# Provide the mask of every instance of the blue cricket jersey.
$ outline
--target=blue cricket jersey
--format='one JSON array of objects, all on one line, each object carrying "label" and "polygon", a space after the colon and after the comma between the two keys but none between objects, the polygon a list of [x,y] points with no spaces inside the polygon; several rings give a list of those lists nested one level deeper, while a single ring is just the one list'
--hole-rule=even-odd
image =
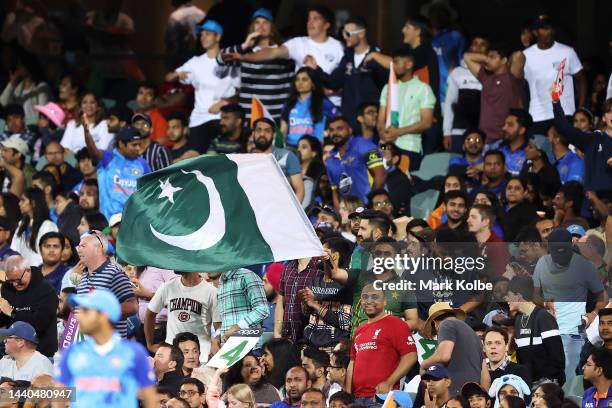
[{"label": "blue cricket jersey", "polygon": [[561,182],[565,183],[569,181],[576,181],[584,185],[584,177],[585,171],[584,162],[576,153],[569,151],[559,160],[555,164],[560,177]]},{"label": "blue cricket jersey", "polygon": [[326,162],[326,166],[330,184],[332,189],[337,189],[341,196],[353,195],[359,197],[363,202],[367,202],[367,196],[371,189],[372,182],[369,170],[383,165],[383,160],[382,155],[376,146],[371,141],[358,137],[353,136],[349,139],[346,151],[342,157],[337,149],[332,150]]},{"label": "blue cricket jersey", "polygon": [[113,215],[117,213],[121,213],[124,205],[130,195],[136,191],[137,183],[137,179],[151,171],[149,166],[145,160],[141,157],[131,160],[121,155],[116,148],[111,152],[107,151],[103,151],[103,156],[97,170],[100,202],[100,212],[105,216],[107,220]]},{"label": "blue cricket jersey", "polygon": [[76,401],[70,407],[100,408],[104,407],[123,408],[138,407],[137,393],[142,389],[156,384],[156,379],[148,359],[148,355],[142,345],[136,342],[121,339],[118,334],[114,334],[112,340],[112,348],[106,354],[100,354],[95,348],[95,343],[93,339],[89,338],[74,344],[63,353],[55,379],[68,387],[76,387]]},{"label": "blue cricket jersey", "polygon": [[293,147],[297,146],[299,139],[304,135],[310,135],[314,136],[323,144],[324,133],[328,120],[339,115],[339,111],[328,98],[324,98],[322,106],[323,111],[321,120],[315,123],[310,112],[311,100],[311,96],[309,96],[302,101],[298,99],[293,107],[289,110],[286,105],[281,117],[288,123],[288,133],[286,143],[289,146]]}]

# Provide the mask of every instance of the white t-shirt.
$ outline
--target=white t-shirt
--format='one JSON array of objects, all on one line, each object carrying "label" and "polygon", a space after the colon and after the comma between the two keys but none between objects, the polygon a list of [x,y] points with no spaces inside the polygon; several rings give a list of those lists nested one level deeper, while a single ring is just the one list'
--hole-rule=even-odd
[{"label": "white t-shirt", "polygon": [[[215,58],[211,58],[205,53],[199,56],[193,57],[175,71],[179,72],[184,71],[189,72],[188,78],[180,83],[192,85],[195,91],[195,105],[190,117],[189,127],[196,127],[206,122],[220,118],[220,113],[214,114],[208,112],[209,108],[215,103],[224,98],[229,98],[235,95],[236,91],[240,86],[240,79],[239,75],[232,78],[228,71],[227,67],[220,67]],[[224,77],[220,78],[221,71],[225,73]]]},{"label": "white t-shirt", "polygon": [[167,331],[166,342],[171,345],[176,334],[183,332],[190,332],[197,335],[200,343],[200,362],[207,363],[211,344],[211,334],[210,327],[213,322],[221,322],[217,304],[217,289],[205,281],[194,287],[185,287],[179,278],[165,283],[156,291],[148,306],[149,310],[158,314],[163,308],[167,308],[168,312]]},{"label": "white t-shirt", "polygon": [[[19,253],[24,258],[27,260],[30,266],[40,266],[42,263],[42,258],[38,250],[41,237],[48,232],[57,232],[58,228],[56,224],[49,220],[45,220],[41,225],[36,240],[36,246],[37,250],[35,252],[29,245],[29,235],[25,232],[20,236],[14,233],[10,248]],[[20,221],[18,225],[17,230],[20,228],[22,221]]]},{"label": "white t-shirt", "polygon": [[[67,125],[60,143],[63,147],[75,152],[86,146],[84,133],[84,129],[82,125],[77,126],[76,121],[70,120]],[[109,133],[106,119],[103,120],[96,125],[90,128],[90,132],[98,149],[107,150],[113,138],[113,134]]]},{"label": "white t-shirt", "polygon": [[524,75],[529,85],[530,99],[529,112],[536,123],[554,118],[550,92],[550,88],[556,77],[561,61],[567,58],[564,73],[564,90],[561,100],[562,107],[566,115],[572,115],[575,111],[573,75],[584,69],[574,49],[556,41],[551,48],[544,50],[538,48],[537,43],[523,51],[526,58],[524,70]]},{"label": "white t-shirt", "polygon": [[33,378],[44,374],[53,376],[53,365],[50,360],[39,352],[35,351],[34,353],[23,367],[19,368],[17,367],[16,362],[13,358],[7,355],[0,360],[0,376],[10,378],[16,381],[26,381],[31,382]]},{"label": "white t-shirt", "polygon": [[325,72],[329,74],[339,65],[344,53],[342,45],[339,41],[331,37],[322,43],[315,42],[309,37],[306,36],[302,37],[296,37],[289,40],[283,44],[288,50],[290,59],[295,61],[296,70],[304,66],[303,61],[308,54],[314,57],[318,66]]}]

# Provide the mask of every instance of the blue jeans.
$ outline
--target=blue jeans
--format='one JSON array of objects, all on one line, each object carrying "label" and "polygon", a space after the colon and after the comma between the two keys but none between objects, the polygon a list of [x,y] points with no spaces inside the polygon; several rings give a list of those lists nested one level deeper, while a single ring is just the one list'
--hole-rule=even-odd
[{"label": "blue jeans", "polygon": [[368,407],[369,408],[381,408],[383,404],[376,402],[375,397],[356,397],[354,403],[360,405],[364,405]]},{"label": "blue jeans", "polygon": [[578,334],[560,334],[562,340],[565,356],[565,369],[566,381],[576,376],[575,370],[580,360],[580,355],[585,339],[585,333]]}]

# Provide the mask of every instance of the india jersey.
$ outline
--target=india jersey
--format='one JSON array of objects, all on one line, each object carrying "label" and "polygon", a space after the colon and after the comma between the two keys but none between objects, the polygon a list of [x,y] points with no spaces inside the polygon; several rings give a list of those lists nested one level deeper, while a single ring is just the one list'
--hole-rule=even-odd
[{"label": "india jersey", "polygon": [[120,408],[138,407],[137,393],[144,388],[155,385],[156,381],[146,352],[142,345],[133,341],[123,340],[115,334],[112,339],[112,346],[110,350],[98,351],[93,339],[87,338],[83,341],[72,345],[63,355],[56,373],[55,379],[68,387],[76,387],[76,398],[71,407],[101,408],[106,407]]}]

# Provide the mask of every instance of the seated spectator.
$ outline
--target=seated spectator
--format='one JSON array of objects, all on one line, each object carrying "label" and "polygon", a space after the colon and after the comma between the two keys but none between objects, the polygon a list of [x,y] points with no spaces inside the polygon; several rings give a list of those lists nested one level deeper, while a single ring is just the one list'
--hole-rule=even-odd
[{"label": "seated spectator", "polygon": [[301,402],[302,397],[306,390],[310,388],[312,384],[307,371],[303,366],[293,366],[287,371],[285,377],[284,388],[287,398],[284,400],[273,403],[269,408],[278,408],[299,407]]},{"label": "seated spectator", "polygon": [[483,341],[485,355],[488,361],[487,365],[489,372],[492,381],[506,374],[514,374],[523,379],[527,384],[531,384],[531,380],[530,375],[526,367],[515,363],[511,361],[508,356],[509,338],[508,331],[502,327],[491,326],[485,331]]},{"label": "seated spectator", "polygon": [[40,242],[40,252],[42,259],[42,264],[40,268],[44,280],[51,284],[55,290],[56,294],[60,294],[62,279],[69,268],[61,260],[61,256],[65,243],[64,236],[58,232],[48,232],[41,237]]},{"label": "seated spectator", "polygon": [[464,399],[468,401],[470,408],[491,408],[491,400],[488,394],[488,391],[482,388],[480,384],[476,382],[468,382],[462,386],[461,391],[461,395]]},{"label": "seated spectator", "polygon": [[0,263],[4,263],[7,258],[13,255],[19,255],[19,253],[15,251],[10,248],[10,238],[13,233],[15,229],[15,225],[14,221],[9,220],[6,216],[0,216]]},{"label": "seated spectator", "polygon": [[377,123],[379,110],[379,106],[377,102],[373,102],[365,102],[358,106],[356,118],[360,128],[358,135],[367,140],[369,140],[376,144],[379,142],[379,137],[377,127]]},{"label": "seated spectator", "polygon": [[0,169],[2,169],[4,174],[1,189],[3,193],[11,193],[16,196],[20,197],[26,189],[26,179],[29,174],[30,178],[34,170],[26,162],[29,149],[26,142],[17,135],[13,135],[7,139],[0,141],[2,148],[0,164]]},{"label": "seated spectator", "polygon": [[9,378],[15,381],[30,381],[37,376],[42,374],[53,375],[53,366],[49,358],[37,351],[39,341],[35,329],[28,323],[21,321],[16,321],[7,329],[0,330],[0,335],[3,339],[5,348],[6,355],[0,361],[0,376]]},{"label": "seated spectator", "polygon": [[239,104],[230,104],[224,106],[220,109],[221,113],[218,130],[218,135],[213,139],[207,152],[209,154],[219,154],[244,153],[247,139],[250,134],[250,129],[245,124],[245,111]]},{"label": "seated spectator", "polygon": [[305,191],[303,204],[303,208],[307,209],[314,204],[318,191],[318,184],[321,177],[325,172],[325,165],[322,158],[322,153],[321,144],[316,137],[309,135],[304,135],[299,139],[297,149]]},{"label": "seated spectator", "polygon": [[302,67],[296,72],[294,81],[291,88],[289,96],[281,114],[281,121],[280,130],[284,137],[286,145],[290,148],[295,149],[300,137],[305,134],[314,135],[322,144],[324,136],[324,131],[332,119],[338,116],[338,110],[330,100],[324,95],[323,88],[314,70],[308,67]]},{"label": "seated spectator", "polygon": [[12,137],[17,137],[25,142],[28,151],[32,150],[34,146],[36,134],[26,126],[25,113],[22,106],[15,104],[4,105],[3,112],[3,118],[5,121],[5,128],[3,132],[0,136],[0,142],[3,142]]},{"label": "seated spectator", "polygon": [[584,379],[593,385],[585,391],[583,398],[583,406],[599,406],[600,401],[605,407],[612,402],[612,352],[606,348],[595,348],[591,353],[583,367]]},{"label": "seated spectator", "polygon": [[69,164],[65,162],[65,154],[64,147],[59,143],[55,141],[52,141],[45,146],[44,154],[45,154],[46,161],[59,167],[61,184],[65,189],[69,191],[83,179],[82,173]]},{"label": "seated spectator", "polygon": [[326,408],[326,398],[325,393],[318,388],[313,387],[306,390],[302,395],[300,402],[300,407]]},{"label": "seated spectator", "polygon": [[522,226],[528,225],[538,219],[535,207],[526,201],[526,196],[527,186],[526,181],[518,176],[513,176],[507,182],[505,191],[506,211],[502,218],[502,225],[504,229],[504,237],[506,242],[514,242],[519,231]]},{"label": "seated spectator", "polygon": [[293,343],[286,339],[274,339],[267,342],[263,345],[263,355],[261,359],[262,367],[264,368],[266,378],[275,388],[280,389],[285,383],[285,375],[291,367],[301,367],[301,360],[299,352]]},{"label": "seated spectator", "polygon": [[525,161],[522,169],[518,176],[526,178],[530,175],[534,176],[535,185],[539,191],[539,197],[534,197],[539,201],[547,191],[557,191],[561,185],[561,181],[558,170],[555,166],[551,164],[545,151],[538,148],[533,139],[529,139],[525,147]]},{"label": "seated spectator", "polygon": [[[498,378],[493,382],[489,391],[489,395],[495,399],[494,408],[503,408],[503,403],[505,399],[515,397],[523,399],[531,394],[529,386],[522,378],[512,374],[508,374]],[[508,408],[514,408],[514,405],[509,405]]]},{"label": "seated spectator", "polygon": [[555,127],[551,127],[548,131],[548,138],[552,146],[554,157],[554,163],[560,177],[561,182],[564,183],[568,181],[575,181],[581,184],[584,184],[584,174],[585,170],[584,165],[584,161],[575,153],[569,149],[569,141],[557,131]]},{"label": "seated spectator", "polygon": [[330,408],[347,408],[353,405],[354,401],[354,397],[349,393],[345,391],[338,391],[330,396],[328,399],[327,406]]},{"label": "seated spectator", "polygon": [[493,230],[502,240],[504,237],[503,229],[500,222],[500,221],[504,213],[501,202],[497,195],[490,191],[486,190],[482,190],[475,195],[473,202],[474,205],[478,204],[482,205],[486,205],[492,207],[496,220],[492,228],[492,232]]},{"label": "seated spectator", "polygon": [[249,386],[254,396],[254,400],[256,404],[262,404],[269,405],[281,399],[279,391],[271,384],[267,381],[263,373],[263,369],[259,364],[258,358],[254,354],[250,353],[241,359],[241,361],[230,367],[227,373],[224,377],[224,389],[228,389],[237,384],[243,383]]},{"label": "seated spectator", "polygon": [[200,346],[198,336],[192,333],[187,332],[178,333],[174,338],[172,344],[177,347],[182,351],[184,358],[182,374],[186,377],[190,377],[194,369],[200,367]]},{"label": "seated spectator", "polygon": [[503,139],[501,143],[490,147],[500,151],[504,154],[506,169],[511,175],[518,175],[522,169],[525,161],[525,148],[527,144],[527,134],[532,122],[530,115],[525,111],[521,109],[511,109],[505,120],[502,130]]},{"label": "seated spectator", "polygon": [[569,181],[562,185],[555,196],[552,201],[554,212],[554,217],[553,221],[555,226],[568,226],[573,224],[577,224],[587,228],[588,226],[588,222],[580,216],[584,200],[584,190],[582,185],[575,181]]},{"label": "seated spectator", "polygon": [[449,174],[463,176],[470,186],[474,186],[478,180],[478,173],[482,172],[483,153],[486,137],[485,133],[479,129],[468,129],[463,133],[462,140],[463,140],[462,147],[463,156],[451,158],[449,162]]},{"label": "seated spectator", "polygon": [[184,357],[182,352],[178,347],[163,343],[158,348],[153,359],[153,369],[158,382],[158,386],[162,386],[169,390],[172,395],[177,395],[182,382],[185,377],[183,374],[183,368]]},{"label": "seated spectator", "polygon": [[429,226],[433,229],[437,229],[443,224],[447,223],[448,219],[446,211],[445,197],[447,192],[454,191],[461,191],[465,192],[466,188],[465,184],[459,175],[448,174],[444,179],[441,192],[438,200],[439,204],[430,214],[427,220]]},{"label": "seated spectator", "polygon": [[[519,259],[526,267],[528,271],[532,274],[539,259],[547,254],[547,250],[545,240],[543,240],[538,230],[535,226],[527,226],[522,228],[516,237],[516,243],[518,241]],[[551,223],[551,231],[552,229],[552,221]]]},{"label": "seated spectator", "polygon": [[476,204],[471,207],[467,221],[469,232],[474,234],[482,249],[482,255],[486,258],[488,276],[492,279],[502,276],[510,259],[510,254],[504,242],[492,229],[496,219],[493,208],[485,205]]},{"label": "seated spectator", "polygon": [[330,354],[330,364],[327,370],[327,379],[330,384],[328,402],[328,406],[331,404],[333,396],[337,394],[347,394],[345,390],[347,389],[347,378],[348,366],[350,362],[350,357],[347,351],[335,351]]},{"label": "seated spectator", "polygon": [[454,231],[461,236],[466,236],[470,234],[466,220],[468,215],[469,199],[467,195],[464,191],[456,190],[452,190],[447,193],[445,193],[444,200],[446,211],[446,222],[439,227],[440,228],[447,227]]},{"label": "seated spectator", "polygon": [[410,214],[410,199],[415,193],[413,186],[413,181],[399,168],[402,157],[400,150],[394,143],[386,143],[378,146],[383,153],[384,165],[387,175],[385,187],[390,197],[391,203],[398,217]]},{"label": "seated spectator", "polygon": [[198,156],[199,154],[195,146],[192,145],[188,137],[188,119],[181,113],[174,113],[169,115],[167,119],[168,127],[168,139],[172,144],[170,151],[173,163],[189,158]]},{"label": "seated spectator", "polygon": [[416,65],[416,55],[407,48],[403,48],[393,55],[393,66],[398,82],[397,86],[399,107],[397,122],[387,123],[387,84],[381,92],[378,122],[378,129],[381,141],[388,143],[395,143],[410,159],[409,170],[417,170],[422,159],[423,151],[422,134],[432,127],[436,102],[436,98],[432,89],[427,83],[422,82],[415,73]]},{"label": "seated spectator", "polygon": [[155,130],[151,119],[146,113],[136,113],[131,119],[131,125],[139,131],[141,137],[139,149],[141,157],[147,162],[151,170],[154,171],[165,168],[171,164],[171,155],[169,149],[153,140],[151,135]]},{"label": "seated spectator", "polygon": [[[103,106],[99,99],[94,93],[88,92],[82,96],[78,115],[67,123],[61,142],[62,146],[70,151],[75,152],[86,146],[85,127],[87,127],[88,132],[92,138],[93,144],[100,150],[104,150],[109,149],[112,139],[112,134],[109,133],[107,123],[104,119],[104,111]],[[93,155],[96,160],[100,159],[95,155]]]},{"label": "seated spectator", "polygon": [[496,194],[500,201],[504,195],[506,187],[506,174],[505,157],[503,153],[498,150],[489,150],[484,156],[483,167],[483,171],[481,175],[479,175],[480,183],[470,193],[473,198],[478,193],[483,190],[489,190]]},{"label": "seated spectator", "polygon": [[150,136],[151,140],[157,142],[160,146],[165,146],[167,141],[167,124],[166,120],[157,107],[155,107],[155,99],[158,95],[157,86],[151,82],[144,82],[140,84],[136,98],[136,102],[137,108],[134,114],[142,113],[148,116],[151,122],[151,132]]},{"label": "seated spectator", "polygon": [[181,383],[180,388],[178,395],[188,403],[190,408],[202,408],[206,407],[206,392],[205,385],[198,379],[189,377],[184,379]]}]

